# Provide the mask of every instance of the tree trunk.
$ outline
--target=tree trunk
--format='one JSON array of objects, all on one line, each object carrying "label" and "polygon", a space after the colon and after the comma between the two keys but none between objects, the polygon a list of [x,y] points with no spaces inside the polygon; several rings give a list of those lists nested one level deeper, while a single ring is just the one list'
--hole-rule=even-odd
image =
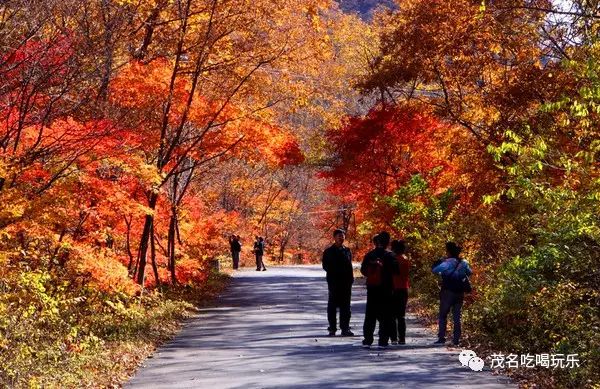
[{"label": "tree trunk", "polygon": [[[151,234],[153,228],[154,214],[146,215],[144,227],[141,238],[140,243],[138,255],[138,265],[133,273],[137,272],[136,280],[138,284],[142,284],[144,280],[147,253],[149,245]],[[158,193],[151,193],[149,201],[149,208],[153,211],[155,210],[156,204],[158,197]]]},{"label": "tree trunk", "polygon": [[279,260],[282,264],[284,260],[284,258],[285,250],[287,246],[288,242],[288,240],[289,239],[285,238],[280,241],[279,254]]},{"label": "tree trunk", "polygon": [[169,227],[167,247],[168,255],[168,267],[170,271],[171,277],[171,282],[174,286],[177,282],[176,278],[175,267],[175,250],[176,228],[176,216],[174,210],[171,216]]},{"label": "tree trunk", "polygon": [[126,238],[126,250],[129,257],[128,270],[130,276],[134,275],[133,268],[133,255],[131,249],[131,224],[133,217],[131,219],[127,219],[127,217],[124,217],[127,229]]},{"label": "tree trunk", "polygon": [[151,230],[151,262],[154,275],[157,287],[160,287],[160,280],[157,268],[156,259],[155,237],[154,232],[154,225],[152,225]]}]

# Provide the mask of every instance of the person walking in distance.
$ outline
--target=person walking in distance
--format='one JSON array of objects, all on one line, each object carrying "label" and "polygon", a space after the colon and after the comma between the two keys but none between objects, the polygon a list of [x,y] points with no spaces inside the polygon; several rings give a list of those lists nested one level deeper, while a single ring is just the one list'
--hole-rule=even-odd
[{"label": "person walking in distance", "polygon": [[240,237],[235,235],[231,235],[229,238],[230,248],[232,256],[233,268],[236,271],[239,267],[240,256],[241,248]]},{"label": "person walking in distance", "polygon": [[446,340],[447,315],[452,309],[454,326],[453,339],[453,345],[458,346],[460,341],[461,333],[461,311],[464,298],[464,294],[470,292],[470,285],[467,278],[473,273],[467,261],[460,257],[461,248],[453,242],[446,242],[446,249],[447,258],[432,269],[433,273],[442,275],[442,286],[440,294],[439,324],[438,339],[434,344],[444,344]]},{"label": "person walking in distance", "polygon": [[410,264],[408,258],[405,254],[406,248],[405,242],[401,240],[394,240],[391,244],[391,249],[396,257],[398,269],[397,273],[393,275],[393,290],[391,306],[391,323],[390,336],[392,344],[396,344],[404,345],[406,336],[406,324],[405,317],[408,298],[409,280],[409,270]]},{"label": "person walking in distance", "polygon": [[387,347],[390,335],[391,319],[391,302],[393,287],[393,275],[396,271],[397,267],[395,257],[387,248],[390,242],[390,234],[384,231],[379,234],[374,238],[375,248],[366,254],[361,264],[361,272],[367,279],[367,296],[366,309],[363,330],[363,334],[364,338],[362,342],[364,347],[371,347],[373,340],[374,332],[377,322],[379,323],[379,339],[378,343],[380,347]]},{"label": "person walking in distance", "polygon": [[340,327],[342,336],[355,336],[350,330],[351,304],[351,290],[354,280],[352,262],[352,255],[350,249],[344,245],[345,237],[345,232],[340,229],[336,229],[333,233],[334,243],[323,252],[322,263],[323,268],[326,272],[326,278],[328,286],[329,295],[328,299],[327,312],[329,336],[335,336],[337,329],[337,325],[336,320],[338,307],[340,312]]},{"label": "person walking in distance", "polygon": [[264,249],[264,241],[263,237],[259,237],[258,236],[254,237],[256,238],[253,249],[256,259],[256,271],[266,271],[266,268],[263,261]]}]

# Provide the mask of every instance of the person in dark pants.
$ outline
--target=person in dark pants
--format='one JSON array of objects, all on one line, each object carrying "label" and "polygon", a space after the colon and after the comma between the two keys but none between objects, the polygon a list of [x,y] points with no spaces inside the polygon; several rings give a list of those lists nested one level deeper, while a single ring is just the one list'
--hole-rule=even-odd
[{"label": "person in dark pants", "polygon": [[408,298],[409,280],[409,270],[410,264],[408,258],[405,254],[406,246],[404,241],[394,240],[391,244],[391,248],[397,260],[398,270],[397,274],[394,274],[393,279],[394,288],[392,298],[392,308],[391,331],[390,336],[392,344],[397,344],[404,345],[406,336],[406,324],[405,317]]},{"label": "person in dark pants", "polygon": [[446,340],[445,335],[446,335],[447,319],[448,314],[452,309],[454,326],[453,339],[453,345],[458,346],[460,341],[461,333],[461,313],[464,297],[464,290],[462,286],[462,280],[472,274],[468,262],[460,257],[461,248],[457,246],[454,242],[447,242],[446,245],[447,258],[432,269],[433,273],[442,275],[442,286],[440,294],[439,324],[438,339],[434,344],[444,344]]},{"label": "person in dark pants", "polygon": [[350,330],[351,304],[351,289],[354,280],[352,262],[352,255],[350,249],[343,245],[345,238],[344,230],[336,229],[333,234],[334,240],[334,244],[324,251],[322,259],[322,264],[323,268],[326,272],[326,277],[329,293],[327,311],[329,336],[335,336],[337,329],[336,317],[338,307],[340,312],[340,327],[342,336],[355,336]]},{"label": "person in dark pants", "polygon": [[257,236],[254,245],[253,251],[255,255],[256,259],[256,267],[257,265],[256,271],[266,271],[266,268],[263,261],[264,249],[264,239],[261,237]]},{"label": "person in dark pants", "polygon": [[239,268],[239,264],[241,248],[240,237],[235,235],[231,235],[229,239],[231,253],[232,255],[233,269],[236,270]]},{"label": "person in dark pants", "polygon": [[379,323],[379,339],[378,343],[380,347],[387,347],[390,334],[389,328],[391,325],[391,302],[393,287],[393,275],[396,271],[397,266],[395,257],[387,248],[390,242],[390,235],[386,232],[382,232],[373,239],[376,245],[375,249],[366,254],[361,265],[361,272],[367,279],[367,299],[365,317],[363,328],[363,334],[364,338],[362,342],[363,346],[368,347],[372,345],[374,333],[377,322]]}]

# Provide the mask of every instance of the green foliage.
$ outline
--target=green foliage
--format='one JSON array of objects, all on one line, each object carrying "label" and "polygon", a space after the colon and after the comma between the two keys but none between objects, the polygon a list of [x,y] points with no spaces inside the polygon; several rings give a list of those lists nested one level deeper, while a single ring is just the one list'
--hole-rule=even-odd
[{"label": "green foliage", "polygon": [[171,289],[162,294],[150,292],[141,298],[119,293],[108,294],[89,287],[81,288],[74,284],[67,284],[46,271],[37,270],[26,272],[5,272],[0,283],[0,386],[18,388],[104,386],[116,385],[124,380],[135,363],[152,351],[155,343],[163,341],[177,328],[178,321],[188,316],[196,304],[203,302],[224,285],[224,276],[212,275],[201,288]]},{"label": "green foliage", "polygon": [[486,147],[502,178],[501,185],[490,189],[481,201],[483,207],[464,210],[450,190],[434,195],[422,176],[415,176],[387,200],[396,212],[393,226],[410,240],[416,269],[413,286],[421,300],[429,303],[433,311],[437,305],[437,286],[430,272],[430,263],[442,253],[444,240],[456,240],[466,248],[465,254],[475,269],[473,280],[475,292],[468,302],[464,318],[468,339],[479,344],[485,344],[494,351],[509,353],[551,353],[578,354],[582,363],[579,369],[557,369],[551,372],[555,384],[562,387],[590,387],[600,380],[600,277],[600,109],[599,55],[593,60],[568,64],[579,76],[579,93],[541,106],[536,119],[504,132],[500,141]]},{"label": "green foliage", "polygon": [[452,209],[455,200],[452,190],[449,189],[439,194],[432,194],[428,183],[421,175],[417,174],[412,176],[408,183],[396,191],[393,196],[386,199],[386,202],[396,210],[396,216],[393,222],[393,226],[398,230],[404,232],[407,238],[422,239],[424,234],[427,235],[434,233],[436,229],[440,229],[441,225]]},{"label": "green foliage", "polygon": [[555,378],[564,384],[573,387],[582,387],[592,382],[600,382],[600,375],[597,367],[600,362],[600,261],[600,186],[598,156],[600,142],[598,138],[598,109],[600,101],[600,83],[597,74],[598,65],[589,63],[584,68],[581,82],[586,85],[580,89],[579,96],[544,105],[540,111],[561,118],[554,126],[532,129],[527,125],[518,132],[505,131],[503,142],[498,146],[488,146],[488,150],[500,169],[505,172],[506,186],[484,198],[484,203],[489,205],[510,202],[518,204],[511,218],[515,223],[527,226],[531,239],[498,269],[495,282],[470,311],[469,320],[481,331],[479,335],[503,349],[515,352],[577,353],[583,362],[582,368],[555,372]]}]

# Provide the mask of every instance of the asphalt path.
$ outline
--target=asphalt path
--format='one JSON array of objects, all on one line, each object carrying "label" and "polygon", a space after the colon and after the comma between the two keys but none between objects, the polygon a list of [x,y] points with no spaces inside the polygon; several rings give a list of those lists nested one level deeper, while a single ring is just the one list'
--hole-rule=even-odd
[{"label": "asphalt path", "polygon": [[197,317],[187,323],[179,334],[169,343],[160,348],[124,387],[131,388],[405,388],[517,388],[504,377],[492,375],[488,368],[478,373],[460,364],[458,356],[461,350],[433,345],[434,334],[422,326],[412,316],[407,319],[407,344],[382,350],[375,347],[366,350],[361,347],[361,337],[366,297],[364,286],[356,284],[353,289],[351,327],[357,337],[328,337],[326,314],[327,288],[323,270],[317,266],[274,267],[265,272],[244,270],[236,272],[230,286],[218,300],[215,308],[203,309]]}]

